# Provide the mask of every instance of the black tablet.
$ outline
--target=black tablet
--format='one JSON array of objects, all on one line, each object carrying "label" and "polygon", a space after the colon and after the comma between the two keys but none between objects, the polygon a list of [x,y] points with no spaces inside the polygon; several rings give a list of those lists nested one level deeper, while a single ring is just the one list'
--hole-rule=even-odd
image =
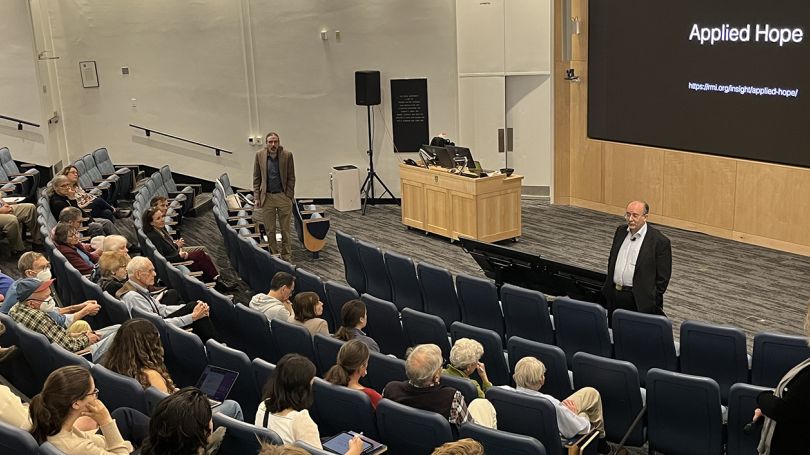
[{"label": "black tablet", "polygon": [[[349,451],[349,441],[356,435],[348,432],[342,432],[322,444],[324,449],[335,454],[344,455]],[[362,453],[367,453],[374,446],[364,440]]]}]

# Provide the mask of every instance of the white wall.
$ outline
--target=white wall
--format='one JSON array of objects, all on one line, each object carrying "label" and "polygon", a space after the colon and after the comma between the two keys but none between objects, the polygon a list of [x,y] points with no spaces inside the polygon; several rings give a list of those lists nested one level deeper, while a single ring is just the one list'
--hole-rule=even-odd
[{"label": "white wall", "polygon": [[[54,47],[56,69],[67,153],[72,161],[99,147],[108,147],[114,163],[170,164],[174,171],[211,180],[227,171],[235,185],[250,187],[254,153],[260,148],[248,145],[247,138],[271,131],[279,132],[283,145],[295,153],[299,196],[330,197],[328,173],[335,164],[355,164],[364,169],[367,164],[366,108],[354,105],[354,70],[377,69],[382,72],[383,104],[375,109],[375,169],[398,197],[399,191],[397,162],[380,111],[390,131],[390,78],[428,77],[430,133],[457,137],[457,81],[454,0],[402,0],[379,2],[356,0],[206,0],[125,2],[118,0],[39,0]],[[128,126],[131,122],[234,151],[217,158],[213,152],[154,135],[147,140],[143,133]],[[97,61],[100,88],[82,88],[78,61]],[[329,39],[322,42],[318,32],[329,29]],[[129,67],[131,75],[121,75],[122,66]],[[335,40],[334,30],[341,30],[342,40]]]},{"label": "white wall", "polygon": [[[28,8],[28,0],[2,0],[0,4],[0,64],[0,114],[24,120],[41,125],[47,123],[43,116],[39,98],[36,68],[36,53],[34,49],[32,25]],[[16,124],[6,120],[0,120],[0,147],[9,147],[15,159],[46,165],[50,164],[48,159],[43,128],[24,126],[23,130],[19,131]]]}]

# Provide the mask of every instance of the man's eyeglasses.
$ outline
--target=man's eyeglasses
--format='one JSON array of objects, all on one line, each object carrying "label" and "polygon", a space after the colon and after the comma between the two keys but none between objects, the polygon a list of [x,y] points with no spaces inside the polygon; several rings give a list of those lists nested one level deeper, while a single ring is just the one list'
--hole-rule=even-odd
[{"label": "man's eyeglasses", "polygon": [[627,220],[632,219],[636,220],[641,218],[642,216],[646,216],[642,214],[630,213],[629,212],[625,214],[624,217]]}]

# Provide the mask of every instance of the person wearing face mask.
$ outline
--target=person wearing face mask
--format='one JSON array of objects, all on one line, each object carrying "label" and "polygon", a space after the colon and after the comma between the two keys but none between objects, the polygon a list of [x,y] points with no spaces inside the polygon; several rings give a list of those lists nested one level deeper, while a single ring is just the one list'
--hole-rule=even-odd
[{"label": "person wearing face mask", "polygon": [[69,351],[75,353],[88,348],[94,363],[101,362],[114,337],[118,324],[93,332],[88,331],[81,333],[69,333],[42,309],[52,309],[52,303],[50,286],[54,279],[42,282],[34,278],[25,278],[18,281],[17,289],[19,302],[13,306],[8,315],[17,322],[31,330],[45,335],[49,342],[57,344]]},{"label": "person wearing face mask", "polygon": [[275,254],[279,254],[278,244],[276,240],[276,220],[278,220],[282,237],[281,259],[291,262],[291,246],[290,227],[292,216],[292,205],[294,200],[295,180],[295,175],[293,154],[281,146],[278,134],[270,132],[266,137],[266,147],[257,152],[254,163],[253,178],[253,187],[255,207],[262,209],[262,217],[271,252]]},{"label": "person wearing face mask", "polygon": [[625,217],[626,224],[618,227],[615,232],[609,257],[607,278],[602,290],[600,302],[608,311],[608,321],[611,322],[613,312],[618,309],[661,315],[665,315],[663,308],[663,295],[666,291],[672,273],[672,256],[670,240],[660,232],[647,223],[649,208],[648,204],[642,201],[634,201],[627,205]]},{"label": "person wearing face mask", "polygon": [[266,294],[258,293],[250,300],[249,307],[260,312],[264,313],[269,322],[273,319],[280,319],[286,322],[293,313],[292,303],[289,301],[295,287],[295,277],[285,272],[277,272],[273,277],[271,281],[271,290]]}]

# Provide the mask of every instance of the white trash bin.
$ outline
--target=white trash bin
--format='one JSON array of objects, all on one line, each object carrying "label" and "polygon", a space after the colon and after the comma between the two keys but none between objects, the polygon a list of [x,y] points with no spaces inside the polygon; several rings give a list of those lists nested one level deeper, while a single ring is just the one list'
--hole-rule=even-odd
[{"label": "white trash bin", "polygon": [[331,176],[332,195],[335,209],[342,212],[357,210],[361,209],[361,198],[359,176],[359,169],[353,165],[334,166]]}]

